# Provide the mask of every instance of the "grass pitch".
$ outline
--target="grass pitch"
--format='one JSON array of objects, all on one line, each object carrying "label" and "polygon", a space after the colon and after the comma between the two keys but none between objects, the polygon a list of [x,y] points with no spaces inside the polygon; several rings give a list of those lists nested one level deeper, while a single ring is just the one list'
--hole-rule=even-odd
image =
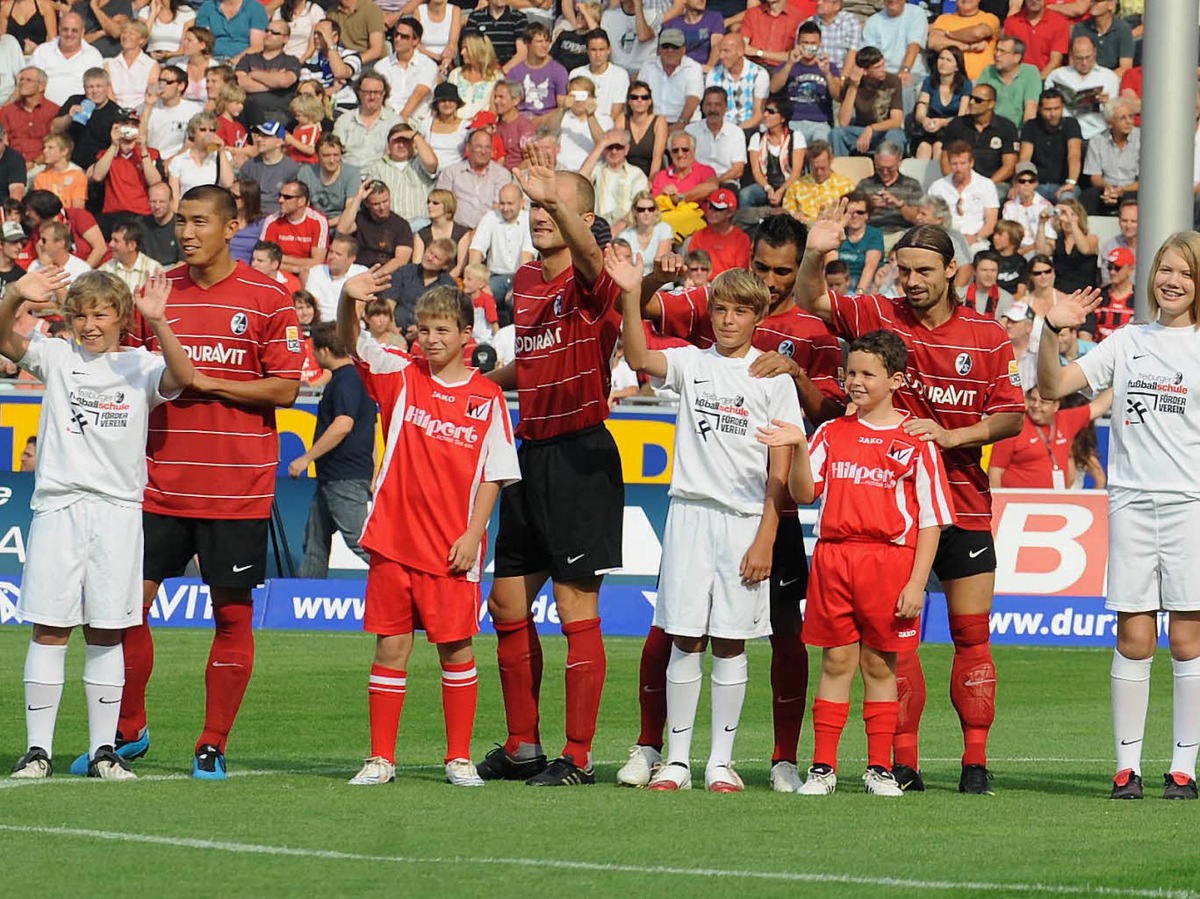
[{"label": "grass pitch", "polygon": [[[996,796],[971,798],[956,793],[961,735],[946,693],[950,647],[923,649],[930,695],[923,732],[923,768],[930,791],[891,801],[861,794],[865,741],[856,711],[843,738],[840,791],[827,799],[774,795],[767,786],[771,738],[767,643],[750,645],[751,683],[736,749],[748,789],[743,795],[659,794],[613,787],[614,775],[637,731],[636,678],[640,639],[609,639],[609,672],[596,748],[599,783],[591,788],[537,790],[506,782],[471,791],[442,783],[443,738],[436,653],[420,644],[410,669],[395,784],[375,789],[345,786],[368,749],[365,686],[373,646],[369,636],[259,632],[255,676],[229,747],[230,781],[213,784],[190,780],[191,749],[202,720],[202,673],[211,635],[206,631],[160,630],[150,698],[152,753],[136,765],[141,782],[117,785],[70,777],[64,770],[87,742],[81,675],[82,646],[73,642],[56,743],[56,776],[41,784],[0,781],[0,896],[429,896],[532,897],[661,895],[950,896],[1200,896],[1200,854],[1196,849],[1200,804],[1162,802],[1160,774],[1169,762],[1171,675],[1166,656],[1158,658],[1147,738],[1146,802],[1115,803],[1106,799],[1112,769],[1107,651],[997,648],[1001,703],[991,749]],[[0,757],[8,765],[25,749],[21,676],[27,631],[0,630]],[[504,732],[492,639],[479,640],[481,695],[474,748],[476,759]],[[543,735],[551,755],[561,748],[563,639],[547,639]],[[707,752],[707,683],[697,730],[698,772]],[[806,720],[800,767],[812,745]]]}]

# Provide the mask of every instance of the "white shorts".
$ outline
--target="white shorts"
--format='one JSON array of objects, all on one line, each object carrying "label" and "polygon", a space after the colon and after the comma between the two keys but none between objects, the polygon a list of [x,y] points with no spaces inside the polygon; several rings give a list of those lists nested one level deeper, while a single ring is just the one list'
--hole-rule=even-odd
[{"label": "white shorts", "polygon": [[691,637],[709,636],[730,639],[748,639],[771,635],[769,587],[769,578],[750,586],[744,585],[738,569],[757,532],[761,517],[739,515],[713,503],[673,499],[670,504],[664,534],[654,624],[671,635]]},{"label": "white shorts", "polygon": [[66,507],[34,514],[30,529],[18,607],[19,617],[25,622],[63,628],[87,624],[94,628],[120,630],[142,623],[142,587],[143,533],[141,508],[116,505],[97,498],[83,498]]},{"label": "white shorts", "polygon": [[1142,491],[1115,488],[1110,491],[1108,578],[1106,608],[1117,612],[1200,611],[1200,555],[1193,542],[1200,531],[1200,500],[1186,494]]}]

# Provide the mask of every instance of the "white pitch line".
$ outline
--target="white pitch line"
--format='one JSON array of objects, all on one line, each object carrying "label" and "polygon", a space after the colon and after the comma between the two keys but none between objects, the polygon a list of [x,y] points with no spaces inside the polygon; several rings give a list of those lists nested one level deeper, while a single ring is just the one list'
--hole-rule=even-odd
[{"label": "white pitch line", "polygon": [[[12,789],[26,787],[54,785],[93,784],[100,782],[94,778],[68,775],[64,777],[54,777],[42,779],[12,779],[0,780],[0,789]],[[136,781],[125,783],[147,783],[192,780],[192,775],[183,773],[151,775],[139,776]],[[229,777],[265,777],[290,774],[311,773],[313,772],[257,770],[229,772]]]},{"label": "white pitch line", "polygon": [[658,876],[711,877],[736,880],[875,886],[888,888],[933,891],[1017,892],[1045,895],[1135,897],[1139,899],[1200,899],[1200,894],[1188,890],[1144,889],[1082,885],[905,879],[810,872],[765,871],[620,864],[537,858],[384,856],[337,851],[96,830],[79,828],[0,824],[0,832],[58,836],[246,855],[258,855],[355,862],[384,863],[403,865],[506,867]]}]

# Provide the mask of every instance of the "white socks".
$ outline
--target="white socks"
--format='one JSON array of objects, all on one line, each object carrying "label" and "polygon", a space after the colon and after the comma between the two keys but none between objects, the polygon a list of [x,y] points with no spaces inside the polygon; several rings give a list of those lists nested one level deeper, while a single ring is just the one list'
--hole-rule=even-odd
[{"label": "white socks", "polygon": [[46,645],[30,641],[24,672],[28,748],[41,747],[48,755],[53,756],[52,747],[58,711],[63,691],[67,646]]},{"label": "white socks", "polygon": [[1197,751],[1200,746],[1200,657],[1186,661],[1172,660],[1174,678],[1173,705],[1174,710],[1173,749],[1170,772],[1181,772],[1195,779]]},{"label": "white socks", "polygon": [[1117,771],[1132,769],[1135,774],[1141,775],[1141,760],[1145,723],[1150,693],[1150,677],[1153,657],[1135,660],[1124,657],[1119,651],[1114,650],[1111,673],[1112,708]]},{"label": "white socks", "polygon": [[125,676],[122,643],[110,646],[87,645],[83,678],[87,702],[89,729],[89,759],[94,757],[97,750],[102,746],[114,747]]},{"label": "white socks", "polygon": [[666,695],[668,732],[667,751],[667,762],[689,765],[690,750],[702,680],[703,652],[687,653],[672,645],[667,671]]},{"label": "white socks", "polygon": [[745,696],[748,677],[747,657],[744,652],[731,658],[713,657],[711,677],[712,689],[712,739],[708,769],[729,764],[732,759],[733,746]]}]

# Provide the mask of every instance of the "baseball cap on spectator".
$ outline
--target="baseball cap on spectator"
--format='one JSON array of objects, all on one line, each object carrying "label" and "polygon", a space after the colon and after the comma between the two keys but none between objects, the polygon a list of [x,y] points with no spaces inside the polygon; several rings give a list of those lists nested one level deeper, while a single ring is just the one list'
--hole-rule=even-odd
[{"label": "baseball cap on spectator", "polygon": [[485,110],[480,110],[471,121],[468,127],[469,130],[477,130],[484,127],[498,124],[497,116],[492,112]]},{"label": "baseball cap on spectator", "polygon": [[28,237],[23,227],[18,222],[4,222],[1,237],[4,242],[17,242],[24,243]]},{"label": "baseball cap on spectator", "polygon": [[684,47],[686,43],[684,33],[679,29],[673,28],[663,29],[659,37],[658,44],[660,48],[666,46],[680,48]]},{"label": "baseball cap on spectator", "polygon": [[1038,173],[1037,167],[1031,162],[1025,161],[1017,164],[1014,173],[1014,177],[1024,174],[1031,174],[1037,177]]},{"label": "baseball cap on spectator", "polygon": [[286,138],[286,131],[282,123],[275,121],[266,121],[256,126],[256,131],[265,135],[282,139]]},{"label": "baseball cap on spectator", "polygon": [[708,198],[709,207],[721,210],[731,209],[737,210],[737,199],[735,194],[730,190],[726,188],[719,188],[711,193]]},{"label": "baseball cap on spectator", "polygon": [[1027,303],[1020,301],[1016,301],[1011,304],[1008,309],[1001,313],[1001,317],[1014,322],[1033,318],[1030,308]]},{"label": "baseball cap on spectator", "polygon": [[1135,257],[1132,251],[1125,247],[1113,248],[1106,257],[1106,262],[1112,265],[1120,267],[1130,266],[1135,264]]}]

